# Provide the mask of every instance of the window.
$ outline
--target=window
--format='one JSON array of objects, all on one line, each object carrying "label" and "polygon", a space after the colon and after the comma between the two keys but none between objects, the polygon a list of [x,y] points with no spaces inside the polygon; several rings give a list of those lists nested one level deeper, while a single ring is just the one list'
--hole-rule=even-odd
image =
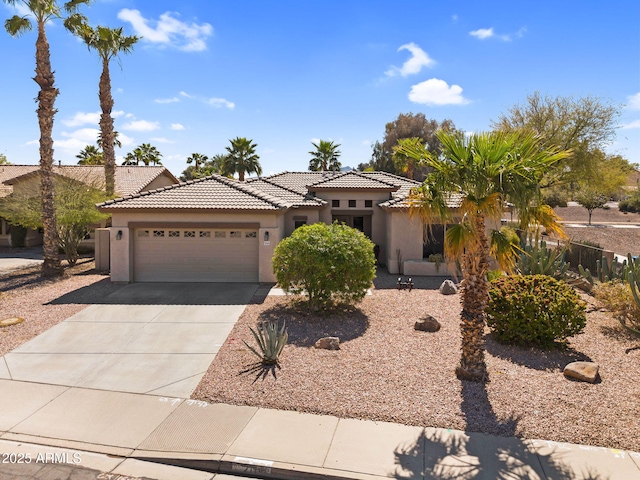
[{"label": "window", "polygon": [[180,236],[180,232],[178,231],[169,231],[168,234],[169,237],[178,237]]},{"label": "window", "polygon": [[340,200],[332,200],[332,207],[336,208],[339,207],[340,207]]},{"label": "window", "polygon": [[165,235],[165,234],[164,230],[154,230],[153,233],[153,237],[164,237]]},{"label": "window", "polygon": [[191,238],[195,238],[195,231],[185,231],[184,233],[184,237]]},{"label": "window", "polygon": [[230,238],[241,238],[242,236],[242,232],[238,231],[231,231],[230,234]]},{"label": "window", "polygon": [[138,230],[137,236],[140,237],[149,237],[149,230]]},{"label": "window", "polygon": [[225,238],[226,236],[226,232],[224,231],[215,231],[215,238]]},{"label": "window", "polygon": [[356,200],[349,200],[348,203],[349,208],[355,208],[356,206]]},{"label": "window", "polygon": [[294,220],[294,229],[296,229],[302,226],[307,224],[307,221],[305,220]]},{"label": "window", "polygon": [[257,232],[246,232],[245,234],[245,238],[257,238]]},{"label": "window", "polygon": [[372,206],[372,200],[365,200],[365,207],[367,208],[371,208]]},{"label": "window", "polygon": [[199,231],[199,237],[202,238],[210,238],[211,236],[211,232],[209,231]]}]

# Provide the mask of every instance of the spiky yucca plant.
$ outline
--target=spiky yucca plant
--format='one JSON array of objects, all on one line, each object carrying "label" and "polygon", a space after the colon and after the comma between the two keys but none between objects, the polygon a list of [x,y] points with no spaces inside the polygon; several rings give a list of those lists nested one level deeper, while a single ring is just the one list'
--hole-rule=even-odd
[{"label": "spiky yucca plant", "polygon": [[243,340],[248,349],[258,357],[264,365],[272,365],[277,364],[280,355],[288,339],[288,333],[286,330],[286,321],[284,321],[281,328],[278,328],[278,321],[262,321],[257,331],[249,327],[258,345],[258,351]]}]

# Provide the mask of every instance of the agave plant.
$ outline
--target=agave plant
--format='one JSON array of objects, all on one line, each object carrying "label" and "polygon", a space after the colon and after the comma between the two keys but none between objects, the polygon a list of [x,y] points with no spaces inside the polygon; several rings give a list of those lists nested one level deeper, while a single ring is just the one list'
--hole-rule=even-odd
[{"label": "agave plant", "polygon": [[243,341],[249,350],[259,358],[264,365],[274,365],[278,363],[279,356],[287,342],[288,338],[288,334],[286,330],[286,320],[279,329],[277,321],[262,321],[258,327],[257,331],[249,327],[258,345],[258,349],[251,346],[245,341]]}]

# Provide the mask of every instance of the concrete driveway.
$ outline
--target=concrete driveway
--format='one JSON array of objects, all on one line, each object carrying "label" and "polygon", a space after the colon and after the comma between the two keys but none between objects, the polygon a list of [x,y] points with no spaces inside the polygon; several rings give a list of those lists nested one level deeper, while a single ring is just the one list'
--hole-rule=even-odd
[{"label": "concrete driveway", "polygon": [[197,385],[244,309],[258,288],[258,284],[239,283],[229,284],[142,283],[128,285],[104,298],[100,304],[93,304],[18,348],[0,358],[0,378],[32,382],[126,392],[188,398]]},{"label": "concrete driveway", "polygon": [[0,251],[0,275],[32,266],[41,264],[43,260],[42,247],[34,247],[30,248],[13,249],[3,248]]}]

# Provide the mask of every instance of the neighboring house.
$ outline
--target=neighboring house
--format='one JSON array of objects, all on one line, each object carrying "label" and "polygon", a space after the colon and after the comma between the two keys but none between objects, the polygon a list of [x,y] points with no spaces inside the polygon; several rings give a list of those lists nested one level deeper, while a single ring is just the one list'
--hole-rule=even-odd
[{"label": "neighboring house", "polygon": [[[117,194],[123,196],[131,195],[178,183],[180,182],[164,167],[160,166],[116,166],[115,186]],[[7,196],[22,189],[29,191],[39,191],[40,185],[39,165],[0,165],[0,198]],[[70,166],[53,166],[54,175],[60,175],[94,185],[102,185],[104,181],[104,166],[88,166],[72,165]],[[0,217],[0,246],[9,246],[10,236],[10,224]],[[25,241],[27,246],[38,245],[42,243],[42,234],[37,231],[29,230]]]},{"label": "neighboring house", "polygon": [[383,172],[351,172],[286,172],[266,177],[250,179],[243,183],[217,175],[134,195],[100,204],[98,209],[112,215],[112,226],[110,232],[111,280],[117,282],[145,281],[150,282],[210,281],[215,282],[275,282],[271,261],[275,246],[299,226],[319,222],[343,222],[362,231],[380,248],[379,259],[392,274],[399,271],[398,259],[422,261],[424,236],[420,218],[409,216],[406,199],[411,189],[420,183]]}]

